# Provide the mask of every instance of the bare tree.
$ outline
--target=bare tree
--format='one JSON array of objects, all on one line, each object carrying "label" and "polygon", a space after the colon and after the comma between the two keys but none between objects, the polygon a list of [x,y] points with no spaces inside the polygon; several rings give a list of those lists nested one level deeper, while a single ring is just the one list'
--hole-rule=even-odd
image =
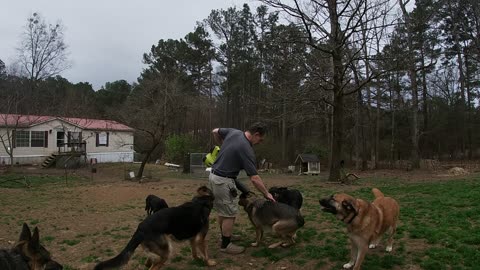
[{"label": "bare tree", "polygon": [[[5,151],[10,158],[10,166],[15,166],[15,161],[13,156],[15,148],[18,144],[17,139],[18,134],[25,128],[27,128],[41,120],[41,117],[37,116],[31,116],[15,114],[0,114],[0,142]],[[15,107],[18,102],[18,96],[12,96],[5,104],[9,106]]]},{"label": "bare tree", "polygon": [[5,152],[10,158],[10,165],[14,166],[14,160],[13,156],[14,152],[15,131],[20,127],[21,123],[19,112],[25,97],[23,91],[19,88],[21,84],[16,76],[8,76],[6,72],[2,74],[6,74],[0,78],[0,142]]},{"label": "bare tree", "polygon": [[0,80],[3,80],[6,75],[6,67],[4,62],[0,59]]},{"label": "bare tree", "polygon": [[189,102],[187,98],[182,92],[182,84],[177,76],[170,76],[163,74],[158,74],[149,78],[142,79],[139,85],[133,91],[127,101],[124,109],[115,116],[119,121],[135,129],[135,143],[136,151],[143,154],[142,162],[136,177],[141,180],[146,163],[150,160],[152,155],[164,142],[176,120],[182,111],[186,111],[186,104]]},{"label": "bare tree", "polygon": [[[379,72],[373,72],[366,74],[357,85],[351,83],[352,74],[351,69],[352,64],[361,58],[363,48],[368,45],[372,37],[361,39],[354,38],[362,31],[362,26],[366,25],[373,30],[372,22],[384,17],[385,12],[390,12],[388,0],[369,1],[365,0],[345,1],[328,0],[323,2],[312,0],[295,0],[291,1],[271,0],[262,0],[262,2],[286,12],[294,22],[302,24],[307,36],[297,42],[305,42],[313,49],[330,58],[330,72],[318,78],[319,84],[324,90],[331,93],[332,99],[331,104],[333,109],[332,120],[332,128],[333,136],[330,151],[330,171],[329,180],[334,181],[338,180],[340,175],[340,161],[342,157],[344,134],[344,102],[346,96],[357,92],[373,79],[380,76]],[[378,30],[384,28],[386,23],[376,26]]]},{"label": "bare tree", "polygon": [[19,60],[24,75],[28,77],[32,85],[31,87],[35,89],[35,83],[40,80],[57,75],[71,66],[67,60],[67,46],[64,41],[64,26],[59,22],[53,25],[47,24],[42,16],[38,13],[34,13],[28,19],[19,47],[17,48]]},{"label": "bare tree", "polygon": [[404,0],[399,0],[399,4],[402,12],[404,22],[407,28],[407,56],[409,60],[408,70],[408,74],[410,81],[412,93],[412,115],[411,134],[412,145],[411,162],[413,168],[420,168],[419,142],[419,119],[418,112],[419,106],[418,95],[418,91],[417,70],[415,60],[415,54],[413,44],[412,24],[410,18],[409,14],[406,9],[406,7],[410,0],[402,1]]}]

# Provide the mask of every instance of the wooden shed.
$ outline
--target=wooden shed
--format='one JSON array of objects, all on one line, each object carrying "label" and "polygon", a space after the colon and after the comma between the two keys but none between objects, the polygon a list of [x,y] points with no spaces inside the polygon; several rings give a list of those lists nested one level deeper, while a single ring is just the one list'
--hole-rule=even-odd
[{"label": "wooden shed", "polygon": [[305,174],[318,175],[320,172],[320,161],[317,155],[313,154],[299,154],[296,159],[295,161],[295,165],[300,175],[301,174]]}]

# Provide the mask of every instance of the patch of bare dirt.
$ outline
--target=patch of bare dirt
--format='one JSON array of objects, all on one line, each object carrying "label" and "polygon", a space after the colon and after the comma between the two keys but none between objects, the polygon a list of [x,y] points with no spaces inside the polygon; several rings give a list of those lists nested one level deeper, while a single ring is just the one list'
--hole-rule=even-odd
[{"label": "patch of bare dirt", "polygon": [[[60,183],[38,188],[26,189],[0,189],[0,247],[10,247],[12,242],[17,239],[23,222],[39,227],[43,244],[50,250],[56,260],[75,269],[92,269],[96,260],[103,260],[114,256],[125,246],[141,220],[146,216],[144,209],[146,195],[153,194],[162,197],[173,207],[191,199],[197,187],[206,183],[208,179],[173,178],[167,174],[149,179],[143,183],[124,180],[124,167],[107,165],[99,167],[92,180],[88,167],[70,172],[86,179],[67,186]],[[308,176],[302,177],[290,175],[270,175],[263,177],[267,186],[289,186],[302,185],[306,189],[305,182],[319,190],[325,187],[352,190],[366,184],[364,178],[385,178],[394,177],[409,181],[438,181],[439,177],[436,172],[422,171],[409,172],[388,170],[374,171],[354,172],[362,178],[354,186],[344,186],[326,183],[326,174],[316,177]],[[265,258],[252,257],[253,248],[249,247],[244,255],[227,255],[219,252],[219,231],[215,213],[212,212],[209,236],[210,256],[218,261],[218,266],[208,269],[315,269],[317,262],[308,262],[305,266],[301,267],[293,263],[288,259],[273,263]],[[196,269],[191,263],[190,254],[184,250],[189,246],[188,242],[174,243],[174,250],[171,258],[184,258],[174,262],[169,261],[168,266],[175,269]],[[254,233],[245,213],[241,210],[236,229],[241,231],[247,237],[243,241],[247,244],[254,239]],[[21,172],[32,174],[64,175],[62,170],[33,168]],[[126,269],[139,269],[140,259],[144,254],[139,247]],[[312,205],[318,204],[318,198],[306,198],[305,202]],[[319,229],[323,222],[313,223],[311,227]],[[328,263],[320,269],[332,269]],[[317,217],[322,218],[320,210]],[[267,237],[267,242],[273,240]]]}]

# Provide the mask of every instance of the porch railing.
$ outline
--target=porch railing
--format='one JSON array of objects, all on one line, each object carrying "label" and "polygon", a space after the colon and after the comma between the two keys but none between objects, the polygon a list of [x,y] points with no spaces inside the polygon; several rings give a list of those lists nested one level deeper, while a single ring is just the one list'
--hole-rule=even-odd
[{"label": "porch railing", "polygon": [[79,153],[83,154],[86,153],[86,142],[75,143],[69,142],[71,143],[62,143],[57,145],[58,147],[58,152],[59,154],[64,153]]}]

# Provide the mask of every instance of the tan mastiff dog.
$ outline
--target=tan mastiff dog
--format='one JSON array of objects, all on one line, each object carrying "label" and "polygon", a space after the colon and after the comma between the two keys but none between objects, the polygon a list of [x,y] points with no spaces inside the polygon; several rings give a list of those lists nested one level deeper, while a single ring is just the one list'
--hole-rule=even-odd
[{"label": "tan mastiff dog", "polygon": [[392,252],[393,236],[396,230],[399,213],[399,205],[395,200],[389,197],[385,197],[381,191],[374,187],[372,191],[375,197],[374,201],[370,203],[361,199],[357,199],[349,195],[342,193],[333,195],[327,198],[322,199],[319,201],[323,211],[333,213],[340,220],[346,224],[350,240],[352,245],[351,250],[351,260],[342,267],[348,269],[353,267],[353,270],[359,270],[366,254],[368,248],[375,248],[379,243],[384,233],[389,233],[386,249],[387,252]]}]

